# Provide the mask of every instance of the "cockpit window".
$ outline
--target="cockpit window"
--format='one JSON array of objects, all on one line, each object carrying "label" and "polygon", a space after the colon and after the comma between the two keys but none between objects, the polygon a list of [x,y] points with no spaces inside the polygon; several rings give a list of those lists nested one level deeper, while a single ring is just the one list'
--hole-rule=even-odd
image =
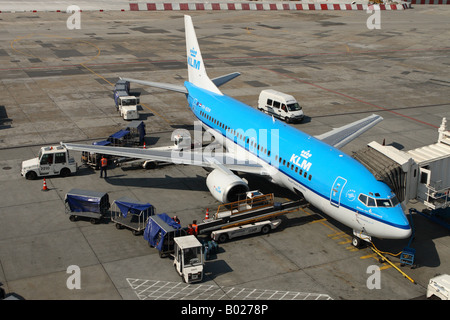
[{"label": "cockpit window", "polygon": [[376,202],[378,207],[391,207],[392,205],[389,199],[377,199]]},{"label": "cockpit window", "polygon": [[358,198],[362,203],[368,207],[394,207],[398,205],[400,203],[395,195],[390,199],[375,199],[366,195],[362,194],[360,194]]},{"label": "cockpit window", "polygon": [[400,203],[396,196],[395,196],[390,199],[392,203],[393,208],[394,207],[398,205]]},{"label": "cockpit window", "polygon": [[363,194],[360,194],[358,199],[365,205],[367,204],[367,196]]}]

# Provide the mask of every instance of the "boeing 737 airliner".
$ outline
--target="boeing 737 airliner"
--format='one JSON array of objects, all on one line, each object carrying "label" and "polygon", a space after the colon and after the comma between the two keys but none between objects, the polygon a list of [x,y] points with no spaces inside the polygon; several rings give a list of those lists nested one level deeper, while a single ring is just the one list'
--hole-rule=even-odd
[{"label": "boeing 737 airliner", "polygon": [[293,127],[271,117],[222,93],[218,87],[239,75],[235,73],[212,79],[207,76],[191,17],[186,15],[185,21],[188,79],[183,86],[130,79],[123,79],[128,81],[184,93],[187,98],[190,109],[205,129],[213,134],[218,142],[226,149],[225,153],[208,154],[203,151],[189,150],[177,155],[170,151],[85,145],[64,143],[68,149],[160,161],[197,165],[213,169],[205,181],[212,195],[221,202],[235,201],[237,195],[248,190],[247,183],[235,174],[235,171],[263,175],[273,182],[294,192],[328,215],[353,229],[355,247],[359,245],[361,239],[368,241],[373,237],[389,239],[403,239],[411,236],[411,229],[401,205],[392,191],[385,183],[379,181],[360,163],[338,149],[352,140],[383,119],[374,115],[316,137],[311,136]]}]

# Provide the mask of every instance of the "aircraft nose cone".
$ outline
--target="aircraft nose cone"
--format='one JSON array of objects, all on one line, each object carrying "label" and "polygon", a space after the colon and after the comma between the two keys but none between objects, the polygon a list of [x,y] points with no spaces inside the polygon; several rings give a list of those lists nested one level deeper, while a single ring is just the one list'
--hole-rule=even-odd
[{"label": "aircraft nose cone", "polygon": [[403,229],[397,228],[396,232],[397,239],[404,239],[410,237],[412,233],[412,230],[409,224],[407,229]]}]

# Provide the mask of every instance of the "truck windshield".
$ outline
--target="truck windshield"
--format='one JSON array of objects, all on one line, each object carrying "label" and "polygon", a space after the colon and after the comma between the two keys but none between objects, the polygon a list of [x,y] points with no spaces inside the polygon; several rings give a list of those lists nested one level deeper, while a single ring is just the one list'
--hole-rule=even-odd
[{"label": "truck windshield", "polygon": [[297,103],[288,104],[287,106],[289,111],[297,111],[302,110],[302,107],[296,102]]},{"label": "truck windshield", "polygon": [[202,261],[200,260],[201,248],[199,247],[195,248],[191,248],[185,249],[183,251],[184,256],[184,260],[185,264],[190,264],[192,265],[200,263]]},{"label": "truck windshield", "polygon": [[137,104],[136,101],[136,99],[123,99],[122,104],[124,106],[133,106]]}]

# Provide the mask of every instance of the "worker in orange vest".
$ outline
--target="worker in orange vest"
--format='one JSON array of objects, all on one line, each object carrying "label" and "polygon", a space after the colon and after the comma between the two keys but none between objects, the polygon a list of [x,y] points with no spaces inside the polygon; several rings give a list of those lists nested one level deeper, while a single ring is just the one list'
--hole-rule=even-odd
[{"label": "worker in orange vest", "polygon": [[192,226],[194,233],[195,236],[199,235],[198,234],[198,229],[197,220],[193,220]]},{"label": "worker in orange vest", "polygon": [[107,160],[105,156],[103,155],[101,159],[101,165],[100,170],[101,168],[100,177],[101,178],[103,178],[103,173],[105,174],[105,178],[107,178]]}]

